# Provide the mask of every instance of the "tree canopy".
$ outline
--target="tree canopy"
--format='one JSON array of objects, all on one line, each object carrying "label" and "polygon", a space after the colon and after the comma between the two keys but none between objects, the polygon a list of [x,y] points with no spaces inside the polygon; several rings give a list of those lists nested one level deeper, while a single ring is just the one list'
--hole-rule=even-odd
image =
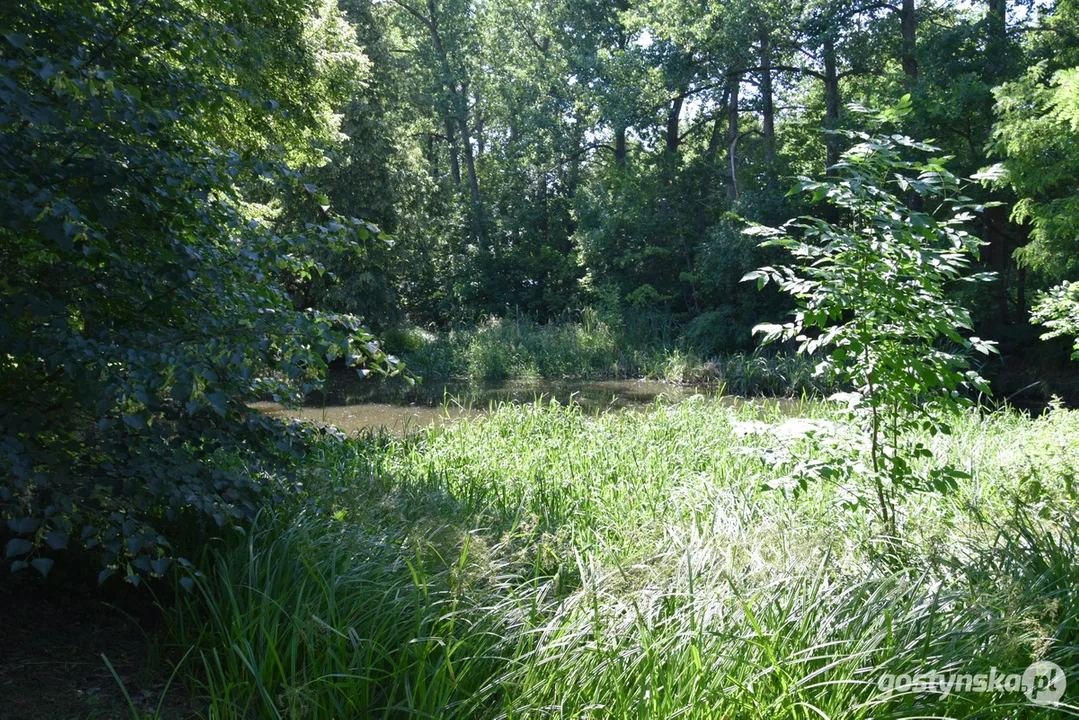
[{"label": "tree canopy", "polygon": [[329,360],[344,355],[351,363],[381,363],[382,354],[355,317],[293,305],[286,285],[322,272],[317,253],[333,249],[347,251],[379,231],[362,221],[335,217],[312,184],[305,202],[319,207],[319,222],[282,230],[278,219],[304,165],[319,164],[340,135],[335,109],[364,78],[368,64],[340,10],[328,3],[159,1],[64,2],[6,5],[0,13],[4,66],[0,82],[0,243],[2,308],[0,312],[0,468],[0,507],[18,536],[7,546],[7,556],[26,557],[35,542],[103,548],[105,573],[162,573],[167,564],[163,539],[150,522],[194,509],[222,524],[256,511],[257,500],[281,480],[278,463],[301,446],[305,428],[288,427],[248,408],[246,402],[268,396],[288,401],[311,389]]},{"label": "tree canopy", "polygon": [[[804,211],[802,200],[783,197],[794,177],[825,172],[847,147],[842,135],[820,131],[860,129],[849,104],[883,108],[910,93],[913,109],[900,128],[912,137],[932,139],[962,177],[1003,161],[1014,183],[983,188],[974,200],[1001,197],[1008,205],[975,217],[988,247],[984,261],[1001,279],[982,291],[975,314],[980,321],[1025,322],[1028,294],[1049,264],[1061,269],[1059,250],[1047,260],[1042,252],[1072,231],[1052,223],[1068,223],[1067,152],[1039,144],[1068,144],[1075,133],[1062,109],[1076,47],[1072,3],[863,2],[859,0],[808,0],[792,4],[748,0],[719,4],[630,0],[599,4],[566,0],[550,3],[393,0],[388,2],[351,1],[342,5],[361,32],[374,77],[345,112],[345,125],[359,122],[341,166],[362,167],[388,179],[377,191],[366,189],[362,208],[392,227],[398,242],[375,258],[379,281],[362,272],[344,273],[338,286],[312,288],[311,300],[343,309],[363,298],[365,313],[381,322],[443,325],[518,309],[544,320],[613,295],[624,308],[671,315],[706,353],[748,347],[752,317],[783,301],[744,293],[736,280],[768,257],[739,236],[744,221],[777,224]],[[336,174],[326,188],[330,197],[357,200],[358,175]],[[1054,165],[1042,174],[1036,160],[1049,154]],[[1022,187],[1024,164],[1038,186]]]}]

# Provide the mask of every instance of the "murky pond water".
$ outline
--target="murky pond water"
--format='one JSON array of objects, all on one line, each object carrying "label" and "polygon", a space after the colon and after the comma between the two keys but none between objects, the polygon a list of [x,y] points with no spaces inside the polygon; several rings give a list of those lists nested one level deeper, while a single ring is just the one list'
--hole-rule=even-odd
[{"label": "murky pond water", "polygon": [[599,413],[608,410],[644,408],[662,396],[674,401],[700,394],[709,395],[715,392],[715,387],[673,385],[657,381],[617,380],[510,380],[496,383],[460,381],[419,383],[411,387],[400,381],[361,380],[350,371],[332,371],[325,396],[316,392],[299,411],[289,411],[273,403],[258,403],[254,406],[274,415],[291,415],[334,425],[349,433],[382,427],[398,435],[423,427],[475,416],[502,402],[528,403],[554,400],[563,404],[576,403],[586,412]]}]

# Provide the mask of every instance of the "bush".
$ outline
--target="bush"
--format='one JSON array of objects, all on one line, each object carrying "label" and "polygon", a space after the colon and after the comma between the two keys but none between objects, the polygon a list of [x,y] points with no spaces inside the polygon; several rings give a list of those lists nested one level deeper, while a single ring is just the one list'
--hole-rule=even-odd
[{"label": "bush", "polygon": [[[325,223],[293,234],[275,233],[268,206],[278,188],[294,189],[298,176],[289,163],[318,162],[317,146],[336,136],[331,112],[363,64],[338,10],[299,0],[218,3],[209,15],[201,3],[178,0],[102,3],[85,0],[49,0],[2,5],[3,91],[0,95],[0,261],[0,338],[0,515],[14,534],[4,550],[16,570],[31,565],[44,574],[52,566],[52,553],[78,543],[101,552],[105,577],[116,571],[137,583],[140,574],[162,575],[169,564],[167,540],[155,530],[156,521],[193,508],[222,526],[248,516],[284,482],[314,429],[282,425],[247,407],[254,399],[297,400],[321,382],[328,360],[343,355],[351,364],[378,363],[383,354],[354,317],[295,310],[285,284],[321,269],[307,258],[322,251],[352,249],[376,230],[359,221],[324,215]],[[279,97],[279,80],[297,74],[311,79],[310,87]]]}]

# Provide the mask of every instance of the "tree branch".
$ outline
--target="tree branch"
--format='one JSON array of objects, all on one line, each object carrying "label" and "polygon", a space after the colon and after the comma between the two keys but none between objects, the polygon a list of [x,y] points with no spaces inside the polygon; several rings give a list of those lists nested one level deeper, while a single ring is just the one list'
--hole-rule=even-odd
[{"label": "tree branch", "polygon": [[395,4],[403,9],[417,19],[430,30],[434,32],[433,22],[417,10],[401,0],[390,0]]},{"label": "tree branch", "polygon": [[123,21],[112,36],[101,46],[90,54],[85,66],[92,66],[113,44],[121,35],[135,23],[139,16],[149,3],[149,0],[142,0],[129,17]]}]

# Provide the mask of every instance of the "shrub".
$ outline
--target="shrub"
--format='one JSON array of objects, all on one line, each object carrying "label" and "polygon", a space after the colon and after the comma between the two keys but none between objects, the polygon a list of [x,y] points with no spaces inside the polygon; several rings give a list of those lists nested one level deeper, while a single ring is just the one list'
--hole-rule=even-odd
[{"label": "shrub", "polygon": [[[292,164],[319,161],[318,146],[336,136],[331,112],[363,64],[338,10],[295,1],[219,2],[211,12],[188,0],[100,3],[87,0],[47,0],[3,5],[0,14],[4,66],[0,96],[0,273],[0,514],[13,533],[4,550],[16,570],[31,565],[45,574],[53,563],[50,553],[80,542],[101,552],[105,576],[118,571],[137,583],[139,573],[161,575],[168,566],[167,542],[154,528],[157,520],[191,508],[220,525],[251,515],[281,480],[313,431],[273,421],[246,406],[254,399],[295,400],[320,383],[328,360],[342,355],[352,364],[380,361],[382,352],[354,317],[295,310],[285,284],[321,270],[309,257],[321,251],[351,249],[378,229],[321,212],[326,222],[289,235],[275,233],[268,204],[277,190],[298,183]],[[280,95],[279,80],[296,74],[312,81],[303,91]],[[315,187],[306,187],[312,203],[324,204]]]},{"label": "shrub", "polygon": [[[878,513],[890,535],[896,532],[896,495],[904,490],[945,489],[954,485],[955,473],[944,468],[921,474],[912,461],[932,455],[923,443],[909,440],[910,431],[949,432],[948,417],[972,403],[963,394],[964,387],[988,393],[987,384],[969,367],[965,356],[939,343],[944,338],[958,347],[988,353],[992,346],[976,337],[964,338],[959,332],[972,329],[969,313],[946,295],[948,282],[991,280],[991,274],[964,275],[982,242],[964,229],[977,205],[961,194],[958,180],[938,160],[910,161],[901,158],[902,150],[931,152],[937,149],[899,135],[873,136],[863,133],[847,133],[859,142],[844,154],[837,179],[819,182],[804,178],[792,192],[805,192],[842,210],[844,225],[810,217],[792,221],[780,229],[757,227],[748,232],[767,238],[762,245],[786,248],[801,263],[799,267],[766,267],[745,276],[762,286],[773,281],[799,303],[790,323],[758,325],[767,343],[780,339],[798,341],[800,353],[822,352],[819,370],[853,386],[854,394],[848,398],[868,433],[869,467]],[[910,194],[937,205],[930,213],[907,206]],[[817,467],[825,475],[848,474],[851,467]],[[910,109],[907,97],[891,118]]]}]

